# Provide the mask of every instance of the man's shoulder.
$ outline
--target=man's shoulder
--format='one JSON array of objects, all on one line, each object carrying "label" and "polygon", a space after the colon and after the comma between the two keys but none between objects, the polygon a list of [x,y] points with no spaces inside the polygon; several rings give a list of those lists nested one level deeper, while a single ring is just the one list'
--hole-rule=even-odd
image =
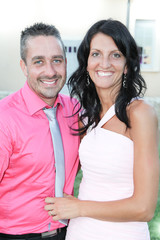
[{"label": "man's shoulder", "polygon": [[12,93],[9,95],[0,100],[0,110],[1,114],[2,112],[4,113],[9,111],[9,112],[13,110],[18,103],[19,101],[20,103],[20,96],[21,98],[20,91],[19,89],[17,92]]},{"label": "man's shoulder", "polygon": [[78,104],[78,103],[77,99],[73,98],[70,97],[70,96],[62,94],[59,94],[59,97],[61,101],[63,106],[66,107],[64,106],[68,106],[68,104],[74,106],[77,104]]},{"label": "man's shoulder", "polygon": [[63,111],[65,116],[71,116],[73,117],[69,119],[73,120],[73,119],[78,117],[78,113],[80,108],[79,106],[80,106],[78,101],[76,100],[78,99],[72,98],[69,96],[61,94],[59,94],[59,98],[61,102]]},{"label": "man's shoulder", "polygon": [[64,100],[69,101],[71,100],[71,97],[68,95],[64,95],[66,94],[59,93],[58,96],[60,99],[66,101]]}]

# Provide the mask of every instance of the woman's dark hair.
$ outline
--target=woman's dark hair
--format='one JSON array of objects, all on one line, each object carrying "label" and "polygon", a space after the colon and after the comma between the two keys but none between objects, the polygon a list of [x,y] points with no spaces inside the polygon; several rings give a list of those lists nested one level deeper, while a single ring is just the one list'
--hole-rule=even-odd
[{"label": "woman's dark hair", "polygon": [[116,20],[109,19],[107,20],[101,20],[96,23],[89,29],[79,47],[77,55],[79,66],[77,70],[73,73],[68,82],[69,92],[70,90],[71,97],[77,97],[80,103],[80,107],[79,112],[83,107],[85,111],[80,115],[80,120],[83,121],[87,116],[88,120],[88,124],[85,125],[84,128],[78,130],[80,134],[83,134],[94,122],[94,126],[96,126],[100,119],[101,104],[98,96],[96,90],[94,83],[90,80],[90,84],[87,84],[87,66],[88,58],[90,50],[90,44],[93,37],[98,33],[103,33],[112,38],[118,48],[122,53],[126,59],[127,72],[126,79],[126,83],[123,87],[123,79],[120,90],[117,94],[115,102],[115,109],[116,115],[121,121],[125,123],[127,127],[131,127],[127,115],[126,108],[133,98],[142,97],[146,89],[146,84],[144,80],[140,74],[140,62],[138,50],[136,43],[126,27],[120,22]]}]

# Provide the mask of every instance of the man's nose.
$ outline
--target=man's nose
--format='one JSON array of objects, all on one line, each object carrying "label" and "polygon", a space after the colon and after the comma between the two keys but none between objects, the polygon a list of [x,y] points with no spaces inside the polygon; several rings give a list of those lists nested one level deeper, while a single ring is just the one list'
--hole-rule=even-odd
[{"label": "man's nose", "polygon": [[54,76],[57,72],[54,65],[51,63],[47,63],[45,67],[45,74],[50,77]]}]

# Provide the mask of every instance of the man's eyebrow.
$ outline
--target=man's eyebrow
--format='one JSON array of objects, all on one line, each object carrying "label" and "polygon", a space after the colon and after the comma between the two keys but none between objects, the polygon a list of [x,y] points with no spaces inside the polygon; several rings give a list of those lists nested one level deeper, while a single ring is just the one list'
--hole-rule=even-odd
[{"label": "man's eyebrow", "polygon": [[44,59],[44,56],[34,56],[32,59],[32,61],[43,59]]},{"label": "man's eyebrow", "polygon": [[64,59],[64,56],[62,55],[53,55],[52,58],[55,58],[53,59],[58,58]]},{"label": "man's eyebrow", "polygon": [[[46,58],[43,56],[34,56],[32,59],[32,61],[44,59]],[[58,58],[63,59],[64,59],[64,56],[62,55],[54,55],[53,54],[52,59],[60,59]]]}]

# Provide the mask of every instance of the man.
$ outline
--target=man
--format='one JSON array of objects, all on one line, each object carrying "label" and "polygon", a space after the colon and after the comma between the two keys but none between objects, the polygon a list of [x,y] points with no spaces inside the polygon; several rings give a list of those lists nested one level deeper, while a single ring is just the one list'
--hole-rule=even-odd
[{"label": "man", "polygon": [[63,143],[65,163],[65,182],[63,191],[67,194],[72,194],[74,179],[77,171],[78,161],[78,155],[79,137],[72,134],[70,127],[77,124],[77,115],[70,117],[73,113],[76,101],[71,99],[67,96],[59,94],[66,81],[66,60],[64,48],[59,32],[54,26],[38,23],[22,31],[21,36],[21,58],[20,65],[27,79],[24,87],[17,92],[7,97],[0,101],[0,193],[0,239],[55,239],[64,240],[66,228],[62,223],[53,221],[51,216],[44,210],[45,202],[45,198],[49,196],[55,196],[55,160],[51,135],[49,126],[49,122],[44,111],[45,108],[57,107],[57,119],[59,123]]}]

